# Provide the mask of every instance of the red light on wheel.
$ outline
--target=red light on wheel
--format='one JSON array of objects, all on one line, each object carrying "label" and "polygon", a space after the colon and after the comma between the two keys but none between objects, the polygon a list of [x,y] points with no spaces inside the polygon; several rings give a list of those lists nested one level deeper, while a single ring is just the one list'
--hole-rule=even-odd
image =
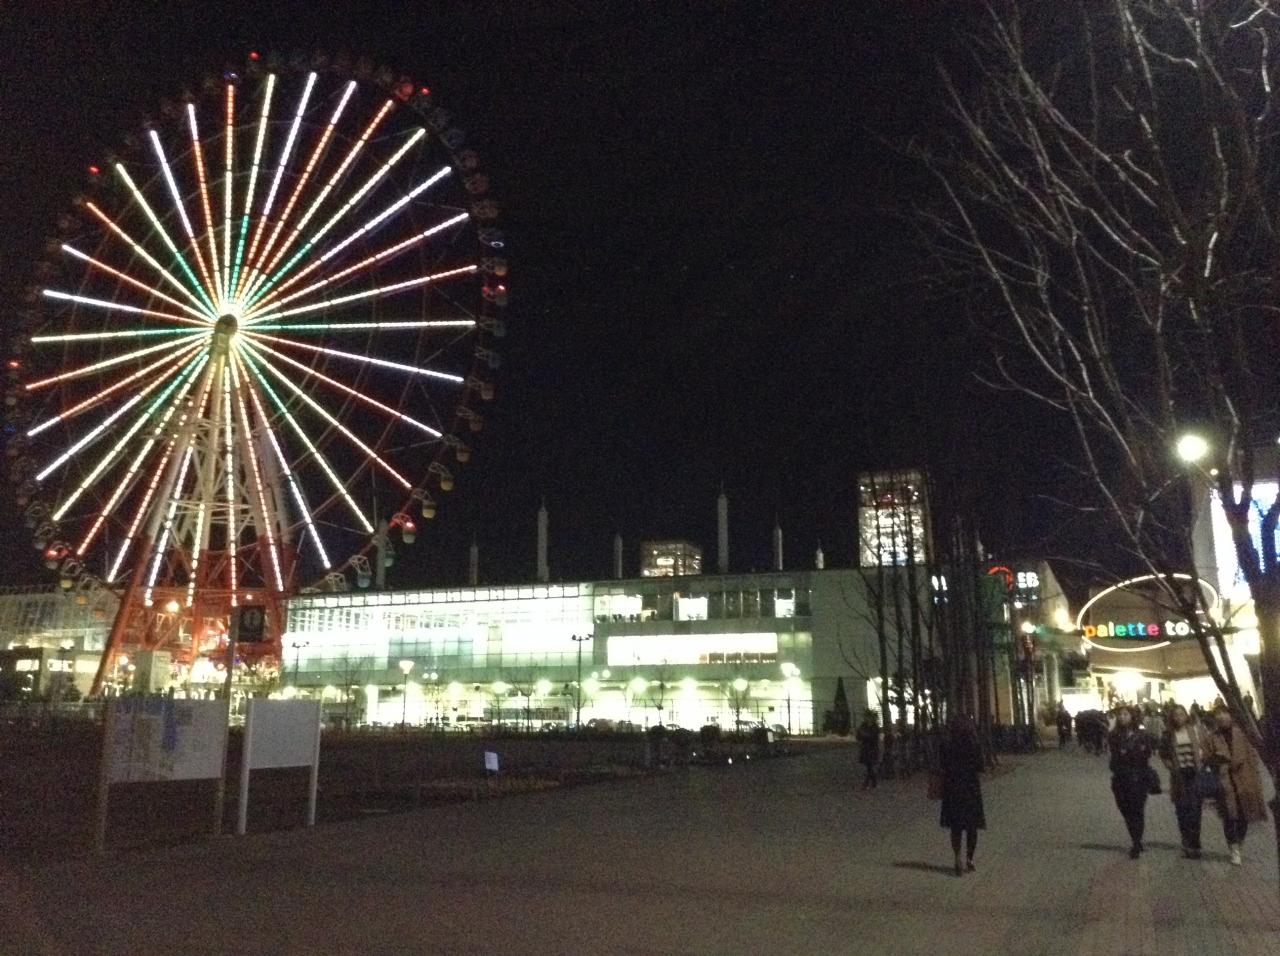
[{"label": "red light on wheel", "polygon": [[91,165],[88,167],[88,171],[91,175],[96,176],[100,174],[100,168],[96,165]]},{"label": "red light on wheel", "polygon": [[419,91],[421,95],[426,96],[430,94],[430,88],[426,86],[422,86]]},{"label": "red light on wheel", "polygon": [[260,54],[256,51],[250,51],[249,56],[250,61],[258,61],[260,58]]}]

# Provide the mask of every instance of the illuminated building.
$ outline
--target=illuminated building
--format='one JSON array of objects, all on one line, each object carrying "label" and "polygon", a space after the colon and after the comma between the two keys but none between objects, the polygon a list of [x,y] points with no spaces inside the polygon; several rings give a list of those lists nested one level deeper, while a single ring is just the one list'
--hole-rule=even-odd
[{"label": "illuminated building", "polygon": [[924,477],[917,469],[863,474],[858,479],[858,530],[860,545],[859,563],[863,567],[900,567],[909,564],[925,565],[931,550],[929,512]]},{"label": "illuminated building", "polygon": [[642,577],[677,577],[702,574],[702,550],[688,541],[646,541],[641,544],[641,567],[640,572]]}]

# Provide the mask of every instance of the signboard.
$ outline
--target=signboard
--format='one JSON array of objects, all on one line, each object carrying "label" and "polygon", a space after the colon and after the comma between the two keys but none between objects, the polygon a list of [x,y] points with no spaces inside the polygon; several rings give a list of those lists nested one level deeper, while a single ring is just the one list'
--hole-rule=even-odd
[{"label": "signboard", "polygon": [[249,717],[246,724],[246,735],[252,734],[246,745],[250,758],[249,767],[253,769],[310,766],[314,759],[319,735],[320,717],[320,702],[305,700],[255,700],[249,700]]},{"label": "signboard", "polygon": [[499,758],[497,752],[488,751],[484,751],[484,763],[486,772],[497,773],[499,770]]},{"label": "signboard", "polygon": [[121,697],[112,702],[106,755],[108,783],[204,779],[221,777],[223,752],[226,740],[226,710],[224,702],[170,699],[166,697]]},{"label": "signboard", "polygon": [[237,822],[237,834],[246,833],[251,771],[257,769],[292,767],[310,767],[306,816],[307,827],[315,823],[320,749],[321,702],[317,701],[299,700],[292,701],[251,699],[248,704],[243,740]]},{"label": "signboard", "polygon": [[237,641],[244,643],[260,643],[265,640],[266,628],[265,630],[266,617],[265,608],[260,605],[244,605],[237,610]]}]

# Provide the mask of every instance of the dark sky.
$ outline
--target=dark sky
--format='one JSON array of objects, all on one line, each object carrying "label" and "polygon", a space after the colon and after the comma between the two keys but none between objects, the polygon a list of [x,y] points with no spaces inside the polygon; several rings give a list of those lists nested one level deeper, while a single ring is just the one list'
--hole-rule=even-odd
[{"label": "dark sky", "polygon": [[[992,548],[1035,549],[1050,521],[1036,495],[1050,455],[1021,408],[973,382],[981,346],[960,303],[926,296],[918,277],[927,269],[897,213],[925,183],[879,139],[904,138],[940,119],[934,58],[948,55],[969,3],[583,3],[197,4],[175,14],[167,4],[6,3],[1,31],[0,281],[6,303],[22,292],[56,217],[76,192],[82,175],[159,103],[254,49],[350,51],[429,83],[487,162],[511,242],[513,300],[497,396],[475,455],[434,525],[391,576],[396,585],[454,581],[464,576],[467,543],[477,537],[487,579],[525,578],[533,569],[534,510],[543,495],[551,511],[553,575],[566,578],[606,576],[614,530],[623,532],[630,564],[644,536],[684,536],[714,548],[714,499],[722,481],[731,496],[734,565],[765,568],[775,514],[786,532],[788,564],[807,565],[820,538],[832,564],[852,556],[855,476],[860,469],[923,462],[965,473],[981,493],[984,537]],[[13,580],[41,580],[35,551],[19,549]],[[13,541],[29,537],[6,499],[3,530]]]}]

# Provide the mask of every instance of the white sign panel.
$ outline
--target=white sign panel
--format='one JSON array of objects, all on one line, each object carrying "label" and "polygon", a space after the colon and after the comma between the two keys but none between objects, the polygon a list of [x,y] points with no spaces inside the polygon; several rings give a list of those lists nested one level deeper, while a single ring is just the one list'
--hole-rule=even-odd
[{"label": "white sign panel", "polygon": [[499,769],[499,757],[496,752],[488,751],[484,751],[484,761],[486,772],[498,773]]},{"label": "white sign panel", "polygon": [[246,725],[246,731],[252,738],[248,743],[249,763],[250,769],[258,769],[309,766],[315,761],[320,730],[320,702],[304,700],[256,700],[249,701],[250,717]]},{"label": "white sign panel", "polygon": [[219,778],[222,772],[226,739],[225,704],[220,701],[181,700],[161,697],[122,697],[112,702],[111,738],[108,742],[108,779],[111,783]]}]

